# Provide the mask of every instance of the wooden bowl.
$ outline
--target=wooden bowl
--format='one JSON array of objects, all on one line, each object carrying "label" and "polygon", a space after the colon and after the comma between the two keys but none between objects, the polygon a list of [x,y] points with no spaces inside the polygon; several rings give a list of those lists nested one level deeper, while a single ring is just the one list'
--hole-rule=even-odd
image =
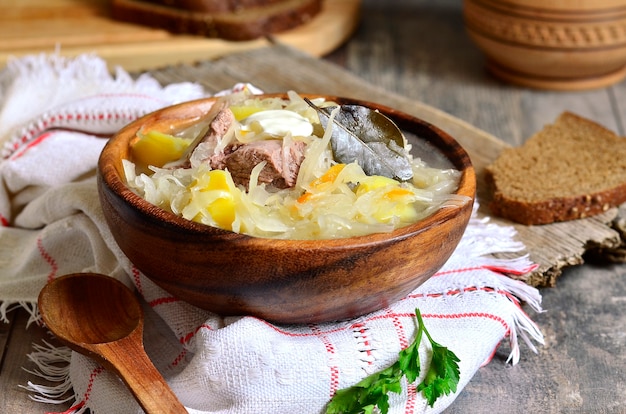
[{"label": "wooden bowl", "polygon": [[533,88],[557,90],[580,90],[604,87],[620,81],[626,76],[626,2],[622,0],[464,0],[463,10],[466,29],[471,38],[487,57],[487,68],[493,75],[509,82]]},{"label": "wooden bowl", "polygon": [[433,275],[447,260],[457,245],[469,220],[475,195],[475,173],[467,153],[453,138],[434,126],[396,110],[371,103],[326,96],[330,100],[343,104],[358,104],[376,108],[394,120],[405,132],[410,141],[413,133],[428,142],[442,153],[462,175],[457,193],[469,197],[470,201],[458,208],[440,209],[424,220],[389,233],[331,240],[282,240],[252,237],[215,228],[187,220],[152,205],[131,191],[126,185],[121,160],[130,158],[129,144],[140,128],[166,132],[193,124],[214,104],[214,98],[184,103],[157,111],[131,123],[112,137],[102,152],[98,167],[98,184],[101,204],[112,234],[121,249],[138,269],[159,286],[177,298],[204,309],[224,315],[252,315],[278,323],[299,323],[320,322],[351,318],[380,309],[405,296]]}]

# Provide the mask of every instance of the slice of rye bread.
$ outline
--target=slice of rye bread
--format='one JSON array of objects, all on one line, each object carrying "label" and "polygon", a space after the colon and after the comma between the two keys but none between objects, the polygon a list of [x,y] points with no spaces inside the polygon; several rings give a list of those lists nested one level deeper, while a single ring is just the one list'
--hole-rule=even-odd
[{"label": "slice of rye bread", "polygon": [[595,215],[626,202],[626,138],[622,138],[597,123],[566,111],[558,117],[554,124],[548,125],[528,139],[521,147],[506,149],[486,170],[486,179],[494,198],[490,201],[490,209],[494,214],[525,225],[534,225],[578,219]]},{"label": "slice of rye bread", "polygon": [[265,6],[274,3],[280,2],[285,0],[145,0],[149,2],[185,10],[214,13],[219,12],[231,12],[240,11],[252,7]]},{"label": "slice of rye bread", "polygon": [[173,33],[189,34],[235,41],[250,40],[297,27],[309,21],[322,10],[322,0],[285,0],[232,12],[220,12],[212,13],[187,10],[153,3],[147,0],[112,0],[112,17],[117,20],[144,25],[169,31]]}]

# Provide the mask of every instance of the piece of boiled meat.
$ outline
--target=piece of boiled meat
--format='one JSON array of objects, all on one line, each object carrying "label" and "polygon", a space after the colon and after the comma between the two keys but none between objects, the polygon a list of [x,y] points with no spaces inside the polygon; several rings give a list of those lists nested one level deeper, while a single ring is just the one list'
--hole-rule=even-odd
[{"label": "piece of boiled meat", "polygon": [[261,162],[265,161],[266,165],[259,175],[258,181],[279,188],[289,188],[295,185],[300,166],[304,157],[305,142],[294,141],[288,145],[283,146],[283,140],[264,140],[228,147],[223,154],[216,154],[210,161],[212,169],[228,169],[235,183],[248,187],[251,170]]}]

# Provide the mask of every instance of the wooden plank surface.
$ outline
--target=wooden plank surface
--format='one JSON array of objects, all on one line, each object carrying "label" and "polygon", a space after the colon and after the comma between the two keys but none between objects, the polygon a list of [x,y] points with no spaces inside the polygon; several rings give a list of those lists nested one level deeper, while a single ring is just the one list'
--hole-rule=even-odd
[{"label": "wooden plank surface", "polygon": [[361,0],[325,0],[322,11],[309,22],[296,28],[270,36],[253,40],[236,42],[188,35],[175,35],[156,28],[116,21],[110,17],[110,5],[108,0],[21,0],[17,2],[10,0],[0,0],[0,64],[5,63],[10,57],[43,52],[52,52],[58,49],[62,55],[73,56],[83,53],[96,53],[107,60],[111,66],[119,65],[128,70],[145,70],[160,66],[184,63],[191,64],[200,60],[215,58],[232,53],[267,47],[276,42],[289,45],[315,56],[322,56],[337,48],[352,34],[358,24]]},{"label": "wooden plank surface", "polygon": [[[569,109],[598,121],[618,131],[624,130],[624,84],[596,91],[573,93],[557,93],[527,90],[500,83],[486,75],[482,68],[482,56],[467,39],[462,26],[460,3],[454,0],[365,1],[361,26],[349,43],[321,61],[302,54],[278,48],[233,55],[211,62],[155,70],[154,75],[164,83],[195,79],[209,90],[216,91],[240,81],[251,81],[269,92],[295,89],[301,92],[332,93],[377,101],[420,116],[446,129],[467,147],[477,164],[486,162],[507,145],[517,145],[563,110]],[[494,361],[480,370],[446,413],[504,412],[509,413],[624,413],[626,404],[626,273],[624,266],[601,261],[577,266],[562,266],[581,262],[585,247],[576,242],[574,258],[557,255],[564,263],[555,271],[560,274],[556,287],[543,289],[545,313],[532,315],[546,335],[546,345],[536,355],[523,345],[520,365],[511,367],[503,363],[509,350],[505,344],[497,351]],[[25,320],[21,311],[10,329],[0,330],[0,342],[4,335],[9,351],[1,351],[0,387],[15,389],[26,377],[17,374],[25,362],[23,357],[32,340],[41,337],[33,327],[15,334]],[[41,407],[15,391],[10,397],[0,397],[0,412],[43,412]],[[583,240],[600,227],[614,238],[616,234],[601,222],[590,227],[578,227],[577,236]],[[526,237],[525,241],[531,245],[550,236]],[[349,74],[328,62],[336,63],[354,73]],[[563,238],[568,234],[556,232]]]}]

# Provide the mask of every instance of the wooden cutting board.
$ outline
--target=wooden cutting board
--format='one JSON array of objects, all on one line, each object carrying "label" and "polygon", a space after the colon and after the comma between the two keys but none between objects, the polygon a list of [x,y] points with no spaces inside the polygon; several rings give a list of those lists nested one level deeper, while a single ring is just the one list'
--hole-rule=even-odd
[{"label": "wooden cutting board", "polygon": [[314,56],[323,56],[341,45],[354,31],[359,21],[360,0],[324,0],[323,11],[308,23],[294,29],[267,38],[238,42],[184,35],[175,35],[162,30],[116,21],[110,17],[109,0],[0,0],[0,67],[11,57],[43,52],[52,52],[58,49],[62,55],[73,56],[83,53],[95,53],[107,60],[111,66],[120,65],[129,71],[144,70],[176,64],[189,63],[253,49],[269,47],[275,41],[297,48]]}]

